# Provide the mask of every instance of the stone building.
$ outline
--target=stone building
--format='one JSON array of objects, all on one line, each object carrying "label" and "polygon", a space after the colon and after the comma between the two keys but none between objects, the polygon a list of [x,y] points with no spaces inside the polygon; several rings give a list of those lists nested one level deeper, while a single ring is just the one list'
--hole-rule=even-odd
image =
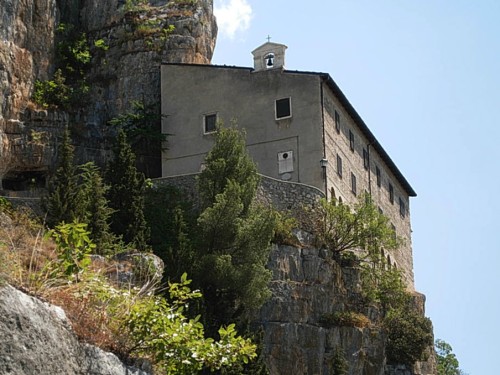
[{"label": "stone building", "polygon": [[254,68],[189,64],[163,64],[161,68],[162,126],[163,132],[171,134],[169,146],[162,159],[162,177],[190,174],[199,172],[203,165],[205,155],[212,147],[218,121],[228,124],[234,122],[247,132],[247,147],[261,174],[290,183],[306,184],[321,190],[328,199],[334,197],[342,202],[353,203],[365,192],[370,193],[381,211],[388,216],[398,235],[406,239],[404,247],[392,254],[386,254],[389,261],[404,271],[409,285],[413,286],[413,270],[409,197],[417,196],[415,192],[329,74],[311,72],[285,70],[285,45],[268,42],[253,51]]}]

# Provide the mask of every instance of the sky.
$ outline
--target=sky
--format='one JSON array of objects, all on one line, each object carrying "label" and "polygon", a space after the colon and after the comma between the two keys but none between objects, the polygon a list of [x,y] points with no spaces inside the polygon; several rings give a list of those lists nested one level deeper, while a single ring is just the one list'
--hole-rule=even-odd
[{"label": "sky", "polygon": [[215,0],[214,8],[220,30],[212,64],[253,66],[252,50],[266,42],[267,35],[275,42],[287,45],[286,69],[329,73],[339,86],[418,194],[411,202],[415,280],[417,290],[426,295],[426,314],[433,321],[435,336],[451,344],[463,370],[471,375],[497,375],[497,357],[500,351],[500,245],[500,201],[498,195],[500,173],[500,0],[310,0]]}]

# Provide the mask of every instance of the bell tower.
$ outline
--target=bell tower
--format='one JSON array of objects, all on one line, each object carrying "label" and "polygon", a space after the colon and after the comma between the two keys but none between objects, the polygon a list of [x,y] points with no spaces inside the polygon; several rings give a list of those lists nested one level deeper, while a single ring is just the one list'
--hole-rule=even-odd
[{"label": "bell tower", "polygon": [[254,59],[254,67],[255,71],[264,71],[272,69],[285,69],[285,51],[287,48],[287,46],[282,44],[271,42],[268,36],[268,41],[254,50],[252,52]]}]

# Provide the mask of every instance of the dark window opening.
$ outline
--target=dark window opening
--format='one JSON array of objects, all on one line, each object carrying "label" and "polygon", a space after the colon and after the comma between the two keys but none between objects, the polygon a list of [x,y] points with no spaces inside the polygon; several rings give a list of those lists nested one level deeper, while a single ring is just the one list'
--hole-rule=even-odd
[{"label": "dark window opening", "polygon": [[217,129],[217,114],[210,114],[204,116],[204,133],[211,133],[216,131]]},{"label": "dark window opening", "polygon": [[399,209],[401,217],[403,217],[404,218],[406,214],[406,207],[405,203],[401,197],[399,199]]},{"label": "dark window opening", "polygon": [[291,117],[291,102],[290,98],[285,98],[277,100],[276,99],[276,104],[275,108],[276,112],[276,119],[281,119]]},{"label": "dark window opening", "polygon": [[349,137],[350,147],[351,151],[354,151],[354,135],[352,131],[350,129],[349,131]]},{"label": "dark window opening", "polygon": [[340,133],[340,117],[338,112],[336,110],[334,114],[335,118],[335,126],[337,133]]},{"label": "dark window opening", "polygon": [[351,190],[354,195],[358,194],[357,193],[356,178],[355,174],[351,172]]},{"label": "dark window opening", "polygon": [[337,157],[337,173],[342,179],[342,159],[338,154]]},{"label": "dark window opening", "polygon": [[380,187],[381,187],[381,172],[379,167],[377,165],[376,170],[376,178],[377,186]]},{"label": "dark window opening", "polygon": [[392,204],[394,203],[394,190],[393,185],[389,183],[389,199]]},{"label": "dark window opening", "polygon": [[367,150],[363,148],[363,165],[365,170],[368,170],[369,166],[369,158]]}]

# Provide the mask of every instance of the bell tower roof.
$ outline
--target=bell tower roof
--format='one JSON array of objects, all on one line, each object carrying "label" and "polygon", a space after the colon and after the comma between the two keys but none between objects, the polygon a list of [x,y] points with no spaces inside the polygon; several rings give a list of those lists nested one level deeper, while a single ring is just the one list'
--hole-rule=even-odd
[{"label": "bell tower roof", "polygon": [[268,37],[268,41],[255,49],[252,52],[254,59],[254,67],[255,71],[263,71],[271,69],[284,69],[285,65],[285,53],[287,46],[282,44],[271,42]]}]

